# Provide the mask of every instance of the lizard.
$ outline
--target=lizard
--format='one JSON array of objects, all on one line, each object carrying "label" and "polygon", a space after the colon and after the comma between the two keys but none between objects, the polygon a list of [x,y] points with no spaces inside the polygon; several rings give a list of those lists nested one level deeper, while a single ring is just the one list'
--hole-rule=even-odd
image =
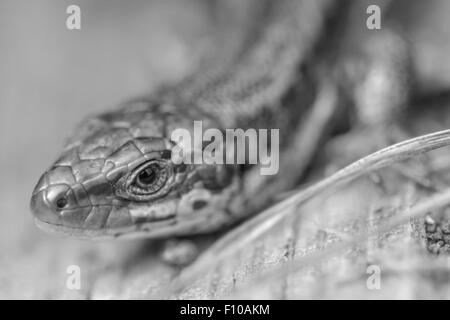
[{"label": "lizard", "polygon": [[[301,172],[294,173],[282,162],[281,171],[275,176],[263,179],[254,174],[254,169],[236,165],[174,164],[171,157],[175,142],[170,139],[170,133],[178,127],[192,131],[193,120],[201,120],[205,128],[279,128],[284,151],[296,147],[289,143],[292,132],[309,123],[311,105],[318,91],[318,85],[304,68],[320,39],[334,3],[328,0],[313,1],[305,0],[283,0],[275,2],[265,1],[262,5],[261,16],[257,19],[247,42],[237,56],[220,66],[214,65],[207,70],[200,68],[184,81],[158,91],[151,95],[126,102],[116,110],[86,118],[69,138],[60,156],[41,176],[31,195],[31,208],[38,226],[47,231],[88,239],[144,237],[149,238],[167,238],[213,232],[234,224],[258,209],[262,201],[275,193],[291,187]],[[271,195],[264,191],[266,184],[277,188],[269,188]],[[309,154],[315,150],[303,150]]]},{"label": "lizard", "polygon": [[[70,137],[60,156],[41,176],[31,195],[31,208],[37,225],[46,231],[73,237],[90,239],[121,238],[157,238],[170,239],[224,230],[257,213],[281,193],[295,187],[341,110],[339,89],[332,83],[338,81],[326,71],[336,60],[328,50],[340,38],[329,34],[333,31],[340,32],[339,20],[345,19],[346,11],[353,5],[352,1],[337,2],[329,0],[280,0],[260,2],[261,11],[248,33],[240,51],[232,57],[226,57],[217,64],[209,61],[180,83],[165,87],[149,95],[125,103],[115,110],[86,118]],[[276,128],[280,130],[280,172],[274,176],[261,176],[255,166],[214,164],[213,165],[176,163],[172,162],[172,152],[178,144],[169,138],[175,129],[182,128],[193,131],[192,124],[201,119],[204,128],[216,128],[222,131],[228,128]]]}]

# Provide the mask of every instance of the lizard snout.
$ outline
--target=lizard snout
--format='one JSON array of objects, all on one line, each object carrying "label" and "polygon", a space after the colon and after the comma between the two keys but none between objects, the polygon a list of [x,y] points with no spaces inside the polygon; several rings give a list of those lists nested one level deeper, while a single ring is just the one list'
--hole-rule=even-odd
[{"label": "lizard snout", "polygon": [[62,185],[52,185],[45,188],[34,193],[31,199],[31,209],[35,217],[41,221],[52,224],[61,224],[63,217],[66,224],[68,219],[64,218],[66,210],[74,210],[76,206],[76,201],[72,190],[70,186],[61,184]]}]

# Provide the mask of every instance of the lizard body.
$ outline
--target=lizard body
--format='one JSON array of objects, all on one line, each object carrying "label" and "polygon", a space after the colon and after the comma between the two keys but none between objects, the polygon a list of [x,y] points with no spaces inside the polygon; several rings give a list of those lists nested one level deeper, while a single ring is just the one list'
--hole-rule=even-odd
[{"label": "lizard body", "polygon": [[[266,1],[257,25],[239,54],[222,65],[207,70],[199,69],[190,77],[175,86],[162,89],[150,96],[128,102],[116,110],[86,118],[70,138],[60,157],[41,177],[32,194],[31,207],[38,225],[46,230],[73,236],[93,239],[113,237],[171,237],[210,232],[226,227],[242,219],[263,206],[263,201],[292,186],[305,167],[291,153],[311,155],[317,147],[321,134],[333,113],[333,99],[326,99],[328,107],[326,115],[321,117],[310,108],[321,101],[319,85],[305,70],[305,66],[317,46],[334,2],[327,0],[281,0],[276,2]],[[276,176],[268,178],[255,177],[254,170],[245,170],[239,165],[174,164],[171,158],[171,153],[176,144],[170,138],[172,131],[180,127],[191,131],[194,120],[201,120],[204,127],[222,130],[229,128],[280,128],[281,145],[281,171]],[[306,163],[310,158],[304,157],[301,162]]]}]

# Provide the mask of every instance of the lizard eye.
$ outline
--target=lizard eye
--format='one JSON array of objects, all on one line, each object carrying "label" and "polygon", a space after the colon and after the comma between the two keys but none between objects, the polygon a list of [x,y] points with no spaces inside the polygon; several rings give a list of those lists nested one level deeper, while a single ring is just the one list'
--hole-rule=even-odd
[{"label": "lizard eye", "polygon": [[168,175],[167,170],[162,163],[156,162],[151,162],[144,164],[135,170],[130,179],[129,189],[135,194],[140,195],[149,195],[155,193],[161,189],[165,184],[167,180]]}]

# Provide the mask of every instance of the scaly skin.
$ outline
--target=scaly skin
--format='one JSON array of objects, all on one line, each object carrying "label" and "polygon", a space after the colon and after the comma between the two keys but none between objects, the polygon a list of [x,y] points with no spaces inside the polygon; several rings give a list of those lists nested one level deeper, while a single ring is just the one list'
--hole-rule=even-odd
[{"label": "scaly skin", "polygon": [[[199,69],[194,75],[176,86],[159,91],[150,97],[127,102],[118,110],[87,118],[75,131],[59,158],[41,177],[32,194],[31,207],[38,225],[46,230],[84,238],[125,237],[168,237],[209,232],[222,228],[233,223],[249,214],[250,192],[243,187],[247,173],[235,165],[176,165],[171,160],[171,152],[176,144],[169,138],[173,129],[186,128],[192,132],[194,120],[203,120],[203,130],[210,128],[280,128],[281,142],[295,130],[309,108],[311,99],[305,97],[305,91],[313,92],[315,88],[308,83],[305,74],[299,73],[300,68],[318,40],[331,0],[280,0],[275,2],[267,1],[262,16],[263,26],[256,27],[250,45],[246,45],[232,64],[218,67],[211,71]],[[255,185],[251,190],[254,194],[259,187]]]}]

